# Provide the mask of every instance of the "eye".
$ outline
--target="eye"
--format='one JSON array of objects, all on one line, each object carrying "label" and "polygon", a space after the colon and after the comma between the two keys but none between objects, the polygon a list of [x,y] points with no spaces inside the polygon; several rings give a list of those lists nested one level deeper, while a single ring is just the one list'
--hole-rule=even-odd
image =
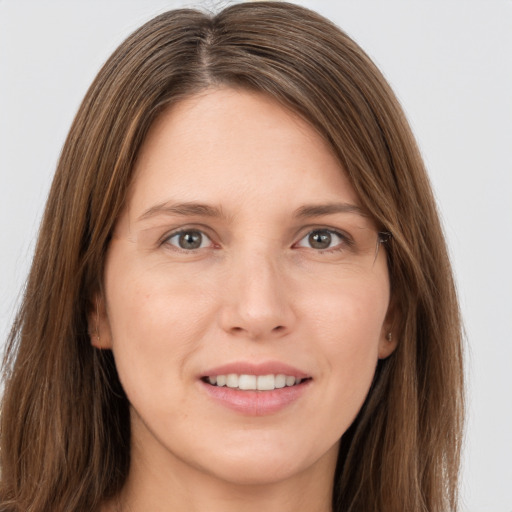
[{"label": "eye", "polygon": [[335,231],[327,229],[318,229],[311,231],[296,244],[296,246],[310,248],[318,250],[326,250],[338,248],[341,245],[345,245],[349,243],[347,237]]},{"label": "eye", "polygon": [[209,237],[199,230],[192,229],[188,229],[173,234],[167,238],[164,242],[180,249],[189,251],[203,248],[211,246],[212,242]]}]

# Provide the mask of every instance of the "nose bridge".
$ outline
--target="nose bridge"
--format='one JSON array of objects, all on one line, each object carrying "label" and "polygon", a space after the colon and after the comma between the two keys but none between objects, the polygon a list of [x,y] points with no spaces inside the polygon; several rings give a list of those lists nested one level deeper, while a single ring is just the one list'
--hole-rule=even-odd
[{"label": "nose bridge", "polygon": [[227,294],[223,314],[223,328],[232,333],[244,334],[251,338],[281,335],[291,329],[294,319],[293,311],[281,261],[275,250],[264,247],[256,247],[252,246],[239,251],[232,256],[228,273]]}]

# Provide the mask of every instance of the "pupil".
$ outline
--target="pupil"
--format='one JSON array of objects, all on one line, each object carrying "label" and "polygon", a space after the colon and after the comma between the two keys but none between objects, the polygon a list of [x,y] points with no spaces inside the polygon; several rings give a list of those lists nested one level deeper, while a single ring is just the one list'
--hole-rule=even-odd
[{"label": "pupil", "polygon": [[315,231],[309,235],[309,242],[312,247],[318,249],[325,249],[329,247],[332,239],[331,234],[327,231]]},{"label": "pupil", "polygon": [[190,250],[191,249],[196,249],[200,247],[202,240],[202,236],[200,232],[194,231],[187,231],[189,232],[182,233],[179,238],[179,244],[181,248]]}]

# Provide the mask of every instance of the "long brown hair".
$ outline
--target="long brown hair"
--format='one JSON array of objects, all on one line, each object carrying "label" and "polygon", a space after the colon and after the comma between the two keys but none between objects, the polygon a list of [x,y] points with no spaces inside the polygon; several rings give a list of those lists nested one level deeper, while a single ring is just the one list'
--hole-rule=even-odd
[{"label": "long brown hair", "polygon": [[151,124],[165,107],[204,88],[222,84],[265,92],[303,117],[328,140],[363,203],[381,229],[392,234],[387,250],[398,346],[393,355],[380,362],[369,395],[355,422],[343,436],[335,477],[333,510],[348,512],[444,511],[457,509],[457,485],[463,413],[463,387],[460,318],[454,285],[444,239],[429,182],[411,131],[396,98],[375,65],[354,41],[324,18],[304,8],[282,2],[234,4],[214,16],[186,9],[163,13],[140,28],[117,49],[98,74],[79,109],[63,149],[48,201],[23,302],[11,333],[4,363],[4,394],[1,407],[0,456],[0,510],[40,512],[94,510],[123,487],[130,463],[130,435],[128,402],[120,384],[110,351],[99,351],[91,345],[87,322],[92,297],[101,287],[104,259],[114,225],[122,208],[137,153]]}]

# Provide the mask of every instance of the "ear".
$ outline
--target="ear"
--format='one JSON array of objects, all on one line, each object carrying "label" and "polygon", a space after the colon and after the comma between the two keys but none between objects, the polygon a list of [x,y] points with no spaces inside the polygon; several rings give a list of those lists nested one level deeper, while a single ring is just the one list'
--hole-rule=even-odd
[{"label": "ear", "polygon": [[93,297],[90,304],[88,316],[88,331],[91,342],[93,346],[99,349],[112,349],[112,339],[110,326],[106,309],[105,301],[102,295],[98,291]]},{"label": "ear", "polygon": [[379,359],[384,359],[388,357],[393,353],[397,346],[399,337],[398,328],[399,323],[398,320],[399,314],[396,300],[392,295],[388,308],[385,320],[382,327],[378,351],[378,355]]}]

